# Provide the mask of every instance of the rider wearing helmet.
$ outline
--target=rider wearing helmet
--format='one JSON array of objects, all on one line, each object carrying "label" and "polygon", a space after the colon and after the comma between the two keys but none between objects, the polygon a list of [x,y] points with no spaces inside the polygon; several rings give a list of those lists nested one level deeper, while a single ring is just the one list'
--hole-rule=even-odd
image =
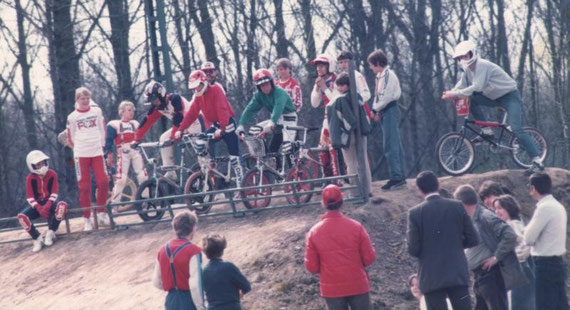
[{"label": "rider wearing helmet", "polygon": [[[471,96],[471,111],[475,119],[480,120],[484,120],[484,116],[482,106],[501,107],[507,111],[508,115],[507,122],[518,139],[520,144],[526,151],[533,160],[533,166],[528,170],[531,172],[544,169],[539,150],[528,133],[524,131],[522,117],[522,102],[521,95],[517,87],[517,83],[499,66],[485,59],[479,57],[477,52],[475,43],[471,41],[464,41],[459,43],[456,47],[452,57],[457,60],[463,71],[460,79],[452,90],[442,92],[442,100],[452,100]],[[493,135],[492,131],[488,132],[483,131],[482,134]]]},{"label": "rider wearing helmet", "polygon": [[179,129],[181,131],[185,130],[189,125],[194,123],[201,113],[206,132],[213,133],[216,140],[223,139],[227,146],[230,157],[230,161],[234,169],[239,185],[243,176],[243,171],[240,164],[239,155],[239,147],[238,138],[236,134],[236,123],[233,117],[234,112],[222,88],[218,83],[210,84],[206,74],[200,70],[196,70],[191,73],[189,79],[189,89],[194,91],[193,99],[189,110],[185,115]]},{"label": "rider wearing helmet", "polygon": [[[44,244],[50,247],[56,239],[55,231],[58,229],[60,222],[64,219],[67,212],[67,202],[61,201],[56,203],[58,196],[58,186],[57,175],[54,170],[50,169],[48,163],[49,157],[39,150],[33,150],[27,155],[26,160],[27,166],[30,172],[26,179],[26,198],[29,205],[21,212],[17,216],[21,226],[29,233],[33,240],[33,252],[40,251]],[[43,237],[32,223],[32,221],[40,217],[48,220],[48,229]]]},{"label": "rider wearing helmet", "polygon": [[[139,127],[136,132],[134,146],[139,144],[148,130],[163,116],[167,117],[168,119],[172,120],[173,126],[162,134],[158,140],[162,143],[173,140],[186,112],[190,109],[190,104],[181,95],[173,93],[167,93],[165,87],[160,83],[155,81],[151,81],[145,86],[144,94],[146,101],[145,105],[150,105],[150,108],[141,122]],[[174,151],[172,146],[160,148],[163,164],[167,166],[174,165]],[[166,176],[176,180],[176,171],[167,171]]]},{"label": "rider wearing helmet", "polygon": [[319,159],[324,167],[325,176],[337,176],[341,174],[341,162],[339,149],[333,148],[331,144],[325,107],[330,102],[338,95],[334,81],[336,80],[335,67],[335,62],[328,54],[322,54],[310,62],[316,67],[318,77],[317,78],[311,94],[311,105],[315,108],[322,108],[325,110],[319,146],[329,148],[329,152],[319,152]]},{"label": "rider wearing helmet", "polygon": [[[275,86],[273,77],[271,73],[268,69],[263,68],[255,71],[253,75],[253,82],[256,86],[258,91],[254,95],[243,112],[239,121],[239,125],[237,131],[238,135],[244,132],[244,127],[263,107],[271,113],[270,119],[261,122],[256,125],[264,128],[260,134],[262,137],[273,131],[276,124],[287,126],[297,126],[297,113],[290,97],[286,91],[279,87]],[[282,139],[286,141],[294,141],[296,132],[293,130],[284,130]],[[280,143],[271,142],[270,152],[275,152]]]}]

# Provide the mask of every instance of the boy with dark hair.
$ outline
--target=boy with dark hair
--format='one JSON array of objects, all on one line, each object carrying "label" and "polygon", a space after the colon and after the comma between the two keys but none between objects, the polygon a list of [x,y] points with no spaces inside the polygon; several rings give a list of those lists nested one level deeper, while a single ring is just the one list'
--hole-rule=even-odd
[{"label": "boy with dark hair", "polygon": [[322,192],[322,206],[326,211],[321,221],[312,227],[306,238],[305,267],[309,272],[320,275],[320,292],[326,303],[329,310],[343,309],[362,310],[371,309],[370,300],[370,285],[368,276],[365,268],[374,262],[376,254],[366,230],[360,223],[343,215],[340,211],[343,204],[343,196],[338,186],[332,184],[325,187]]},{"label": "boy with dark hair", "polygon": [[478,193],[485,207],[489,209],[493,210],[493,201],[505,193],[503,189],[499,183],[491,180],[488,180],[483,182],[479,188],[479,192]]},{"label": "boy with dark hair", "polygon": [[[21,226],[29,233],[33,240],[33,252],[37,252],[41,250],[44,245],[51,246],[56,239],[55,231],[58,229],[60,223],[65,217],[68,207],[67,203],[63,201],[56,203],[58,196],[58,184],[57,175],[54,170],[49,169],[48,161],[49,157],[39,150],[33,150],[27,155],[26,160],[27,165],[30,172],[26,179],[26,198],[30,206],[27,207],[21,212],[17,216]],[[40,217],[48,221],[48,229],[45,234],[45,237],[40,234],[31,221]]]},{"label": "boy with dark hair", "polygon": [[382,127],[384,154],[388,163],[389,177],[389,181],[381,188],[384,190],[390,190],[405,185],[405,158],[399,130],[400,116],[400,112],[397,101],[401,96],[401,90],[399,80],[396,75],[387,64],[387,56],[380,50],[376,50],[368,56],[368,62],[371,70],[377,75],[374,96],[374,102],[372,108],[373,118],[375,122],[380,122]]},{"label": "boy with dark hair", "polygon": [[[360,97],[360,104],[363,105],[366,112],[367,117],[372,118],[371,110],[366,102],[371,99],[371,94],[365,78],[360,72],[355,69],[354,73],[355,75],[356,87],[357,93]],[[349,51],[342,51],[337,57],[337,61],[340,69],[344,72],[348,73],[350,61],[354,59],[353,53]]]},{"label": "boy with dark hair", "polygon": [[[331,143],[332,147],[341,149],[347,169],[347,174],[358,174],[358,157],[356,145],[356,135],[357,117],[354,113],[351,101],[350,90],[350,81],[348,73],[344,72],[339,75],[335,81],[336,87],[339,94],[332,103],[326,107],[328,125]],[[366,166],[365,170],[368,175],[368,179],[372,181],[367,153],[367,136],[370,132],[370,125],[364,109],[359,105],[360,131],[363,137],[364,153],[365,158],[364,163]],[[371,188],[367,191],[371,193]]]},{"label": "boy with dark hair", "polygon": [[227,243],[225,238],[217,234],[212,234],[203,238],[202,243],[204,252],[210,261],[203,270],[203,285],[208,303],[208,310],[241,310],[240,298],[251,290],[251,285],[247,279],[233,263],[221,260]]},{"label": "boy with dark hair", "polygon": [[[157,255],[152,282],[155,287],[168,292],[165,302],[165,310],[192,309],[204,309],[203,294],[200,283],[201,249],[190,242],[196,230],[196,225],[199,218],[194,214],[187,211],[176,214],[172,221],[172,226],[177,238],[171,240],[161,247]],[[191,274],[197,276],[192,277]]]},{"label": "boy with dark hair", "polygon": [[535,277],[536,309],[547,310],[561,309],[565,310],[570,309],[566,290],[567,270],[567,265],[563,257],[566,252],[567,224],[567,212],[564,206],[551,195],[552,181],[548,174],[541,172],[531,174],[529,181],[529,193],[537,202],[536,209],[524,233],[524,241],[531,247],[531,251],[535,264]]}]

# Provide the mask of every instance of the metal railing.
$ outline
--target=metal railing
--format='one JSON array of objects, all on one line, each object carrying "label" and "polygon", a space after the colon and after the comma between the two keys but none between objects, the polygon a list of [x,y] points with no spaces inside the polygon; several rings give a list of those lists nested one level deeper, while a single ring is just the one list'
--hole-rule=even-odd
[{"label": "metal railing", "polygon": [[[270,184],[218,190],[207,192],[207,195],[229,194],[227,199],[202,203],[199,205],[225,205],[230,204],[231,210],[211,212],[204,214],[198,214],[198,217],[209,217],[229,215],[236,217],[243,217],[250,213],[258,213],[273,210],[299,208],[309,206],[320,205],[320,200],[312,199],[306,202],[300,202],[299,196],[309,194],[320,194],[323,190],[318,185],[327,184],[328,182],[348,179],[352,184],[345,184],[340,187],[341,191],[355,193],[351,195],[345,195],[344,202],[360,203],[366,200],[360,195],[358,174],[340,176]],[[186,194],[165,196],[161,197],[112,203],[108,203],[104,208],[110,220],[110,230],[122,230],[132,226],[170,222],[174,216],[174,210],[191,209],[184,201],[189,198],[204,197],[204,193]],[[157,210],[133,210],[117,213],[112,212],[113,207],[131,204],[136,204],[156,201],[175,201],[167,206],[164,211],[168,212],[171,218],[163,218],[155,220],[143,221],[139,217],[137,222],[117,223],[117,218],[154,212]],[[285,199],[277,204],[263,208],[247,209],[248,208],[238,209],[238,205],[244,201],[251,200],[287,198],[294,197],[294,204]],[[236,198],[233,194],[247,190],[267,188],[272,187],[272,195],[262,197]],[[66,234],[79,233],[71,231],[70,214],[79,214],[83,212],[84,208],[70,208],[64,221]],[[100,230],[97,219],[99,206],[93,206],[89,208],[93,214],[94,220],[94,230],[89,232],[109,231],[109,229]],[[298,192],[295,185],[313,183],[313,190]],[[0,236],[5,233],[24,229],[19,226],[0,229]],[[24,239],[2,240],[0,244],[5,244],[30,240],[30,237]],[[0,218],[0,224],[5,222],[18,221],[18,217]],[[291,191],[287,193],[278,191],[290,185]],[[40,223],[35,227],[46,227],[47,223]]]}]

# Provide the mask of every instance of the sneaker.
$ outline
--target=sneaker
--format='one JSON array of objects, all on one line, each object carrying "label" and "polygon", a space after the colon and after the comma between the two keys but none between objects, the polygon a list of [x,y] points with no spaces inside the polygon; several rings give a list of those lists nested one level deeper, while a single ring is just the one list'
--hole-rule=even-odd
[{"label": "sneaker", "polygon": [[39,252],[42,248],[44,244],[42,235],[41,237],[40,235],[36,240],[33,241],[33,247],[32,251],[35,252]]},{"label": "sneaker", "polygon": [[536,172],[544,171],[545,168],[543,163],[539,160],[533,160],[533,162],[530,168],[525,171],[525,176],[529,176]]},{"label": "sneaker", "polygon": [[385,185],[380,188],[385,191],[386,191],[394,189],[400,187],[404,186],[406,183],[406,181],[404,180],[389,180]]},{"label": "sneaker", "polygon": [[109,217],[107,213],[102,212],[97,214],[97,222],[99,226],[110,226],[110,221]]},{"label": "sneaker", "polygon": [[55,232],[52,230],[48,230],[45,235],[45,239],[44,244],[49,247],[49,246],[53,245],[54,242],[57,238]]},{"label": "sneaker", "polygon": [[84,231],[92,231],[93,229],[93,227],[91,221],[89,217],[84,217]]}]

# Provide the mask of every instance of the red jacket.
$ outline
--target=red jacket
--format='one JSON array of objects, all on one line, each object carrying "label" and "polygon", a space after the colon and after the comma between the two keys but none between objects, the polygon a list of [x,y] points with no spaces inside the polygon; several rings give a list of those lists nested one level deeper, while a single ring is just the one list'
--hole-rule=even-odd
[{"label": "red jacket", "polygon": [[42,206],[46,204],[49,199],[52,203],[56,201],[58,197],[58,186],[57,175],[55,171],[50,168],[47,173],[43,177],[39,175],[32,173],[28,174],[26,181],[26,198],[28,203],[33,207]]},{"label": "red jacket", "polygon": [[230,120],[234,115],[234,112],[222,88],[218,84],[208,85],[208,88],[203,95],[196,97],[195,95],[194,97],[189,110],[184,117],[184,119],[180,125],[178,130],[182,131],[189,127],[198,117],[200,112],[202,112],[206,128],[209,128],[213,123],[218,122],[221,130],[225,130],[225,127],[229,124]]},{"label": "red jacket", "polygon": [[334,298],[357,295],[369,292],[370,288],[368,276],[365,268],[374,262],[376,255],[368,234],[364,227],[358,222],[343,215],[338,211],[329,211],[322,216],[322,220],[311,228],[306,240],[305,265],[309,273],[320,273],[320,288],[322,297]]}]

